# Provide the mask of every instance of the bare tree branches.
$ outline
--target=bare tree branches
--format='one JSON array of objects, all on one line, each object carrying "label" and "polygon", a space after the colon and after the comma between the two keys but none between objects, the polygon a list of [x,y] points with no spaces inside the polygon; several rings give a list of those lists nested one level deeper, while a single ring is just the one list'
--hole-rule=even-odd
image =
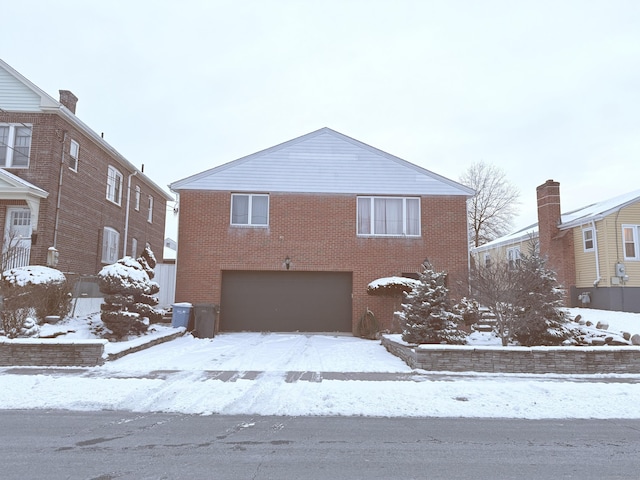
[{"label": "bare tree branches", "polygon": [[517,213],[517,207],[519,203],[520,191],[507,180],[504,172],[495,166],[480,161],[471,165],[460,177],[460,182],[476,191],[476,195],[469,200],[468,207],[469,235],[470,246],[480,246],[507,233],[511,227],[513,218]]}]

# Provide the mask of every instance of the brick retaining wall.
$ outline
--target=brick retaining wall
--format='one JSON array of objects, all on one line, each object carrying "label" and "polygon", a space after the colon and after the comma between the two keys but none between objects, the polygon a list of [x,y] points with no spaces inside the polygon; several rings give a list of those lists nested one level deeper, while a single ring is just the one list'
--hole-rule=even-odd
[{"label": "brick retaining wall", "polygon": [[411,368],[431,371],[507,373],[525,373],[542,374],[546,373],[567,374],[640,374],[640,347],[611,346],[597,347],[484,347],[437,345],[425,345],[419,346],[411,345],[383,336],[382,343],[390,352],[404,360]]},{"label": "brick retaining wall", "polygon": [[105,346],[108,342],[104,340],[52,340],[40,339],[13,339],[11,340],[0,340],[0,366],[95,366],[104,363],[103,355]]}]

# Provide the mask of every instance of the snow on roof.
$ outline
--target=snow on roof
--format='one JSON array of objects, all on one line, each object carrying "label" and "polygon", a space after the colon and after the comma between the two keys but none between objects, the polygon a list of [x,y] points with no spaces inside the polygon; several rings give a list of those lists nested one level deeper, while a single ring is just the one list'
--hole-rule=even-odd
[{"label": "snow on roof", "polygon": [[[593,221],[597,221],[606,216],[640,200],[640,189],[599,202],[594,203],[566,213],[561,214],[561,222],[558,229],[565,230]],[[477,253],[504,245],[512,244],[522,240],[527,239],[529,236],[538,237],[538,222],[531,225],[482,245],[471,249],[472,253]]]},{"label": "snow on roof", "polygon": [[567,229],[594,220],[598,220],[603,217],[624,207],[640,201],[640,190],[636,190],[622,195],[617,196],[607,200],[595,203],[561,215],[561,222],[560,229]]},{"label": "snow on roof", "polygon": [[42,284],[49,283],[63,283],[66,279],[63,273],[55,269],[43,266],[26,266],[24,267],[19,267],[7,270],[2,274],[4,280],[15,286],[21,286]]},{"label": "snow on roof", "polygon": [[527,239],[527,241],[530,237],[537,238],[538,234],[538,224],[535,223],[510,234],[501,237],[487,243],[471,249],[472,253],[477,253],[504,245],[515,243]]}]

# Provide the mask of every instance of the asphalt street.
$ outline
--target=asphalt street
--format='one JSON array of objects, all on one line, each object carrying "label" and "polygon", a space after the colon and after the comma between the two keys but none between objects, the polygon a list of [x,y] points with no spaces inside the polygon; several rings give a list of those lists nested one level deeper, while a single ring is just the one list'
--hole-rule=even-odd
[{"label": "asphalt street", "polygon": [[381,479],[511,479],[515,478],[556,479],[637,479],[639,474],[640,420],[535,420],[424,418],[196,416],[190,415],[109,411],[89,412],[16,410],[0,412],[0,462],[3,479],[91,479],[95,480],[136,479]]}]

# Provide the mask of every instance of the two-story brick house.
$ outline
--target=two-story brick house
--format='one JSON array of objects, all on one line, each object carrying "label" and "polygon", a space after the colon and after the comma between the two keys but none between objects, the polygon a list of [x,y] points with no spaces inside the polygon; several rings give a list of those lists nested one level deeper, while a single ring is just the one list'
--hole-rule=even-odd
[{"label": "two-story brick house", "polygon": [[69,91],[60,90],[60,102],[54,99],[0,59],[0,223],[3,233],[3,268],[32,264],[37,265],[55,264],[61,271],[80,274],[95,274],[105,264],[111,263],[126,254],[138,254],[147,242],[161,259],[162,254],[167,200],[172,198],[75,115],[77,98]]},{"label": "two-story brick house", "polygon": [[474,193],[468,188],[401,159],[327,128],[322,129],[173,183],[169,187],[179,195],[179,213],[176,300],[220,304],[220,331],[336,331],[357,332],[358,321],[368,309],[374,312],[383,329],[391,327],[394,300],[367,295],[367,285],[373,280],[394,275],[416,274],[426,258],[438,269],[448,271],[449,286],[454,293],[464,292],[468,278],[466,200]]}]

